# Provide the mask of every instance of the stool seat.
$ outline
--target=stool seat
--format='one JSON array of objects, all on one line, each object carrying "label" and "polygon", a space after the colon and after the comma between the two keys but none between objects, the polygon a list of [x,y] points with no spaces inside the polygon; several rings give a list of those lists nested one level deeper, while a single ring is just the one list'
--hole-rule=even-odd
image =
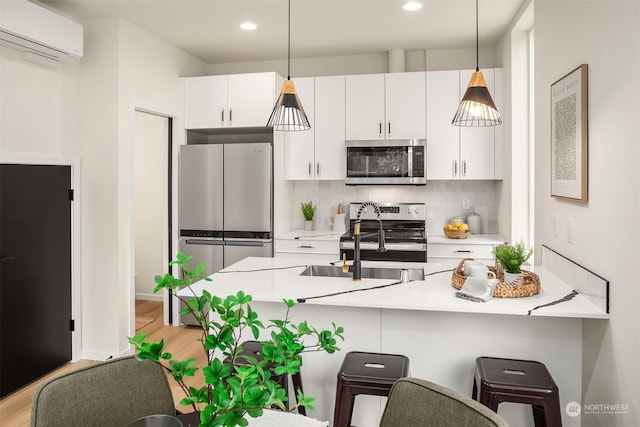
[{"label": "stool seat", "polygon": [[393,385],[398,379],[409,376],[409,360],[406,356],[393,354],[361,352],[350,352],[346,354],[337,376],[336,397],[333,427],[349,427],[351,422],[355,398],[358,394],[388,396]]},{"label": "stool seat", "polygon": [[[290,403],[295,398],[297,398],[296,390],[303,392],[301,375],[299,370],[299,372],[291,376],[294,389],[293,393],[290,393],[289,387],[288,376],[287,374],[279,375],[272,374],[273,380],[279,383],[282,388],[284,388],[288,396]],[[259,341],[252,341],[241,342],[242,350],[239,356],[249,356],[255,357],[258,362],[261,362],[264,358],[261,353],[262,349],[262,343]],[[246,360],[241,357],[237,357],[236,360],[236,364],[239,365],[247,364]],[[299,413],[306,416],[306,409],[302,406],[297,409]],[[290,405],[286,406],[291,409]],[[228,358],[225,362],[229,362]]]},{"label": "stool seat", "polygon": [[476,361],[476,365],[472,395],[474,399],[496,412],[500,403],[509,402],[527,404],[531,405],[536,426],[562,426],[558,388],[545,365],[536,361],[483,357],[478,357]]}]

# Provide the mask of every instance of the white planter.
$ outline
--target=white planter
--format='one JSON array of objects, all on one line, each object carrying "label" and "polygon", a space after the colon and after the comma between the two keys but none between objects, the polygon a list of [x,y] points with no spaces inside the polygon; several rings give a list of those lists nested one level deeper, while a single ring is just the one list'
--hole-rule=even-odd
[{"label": "white planter", "polygon": [[304,231],[310,231],[314,230],[314,220],[305,220],[304,223]]},{"label": "white planter", "polygon": [[519,273],[512,273],[504,272],[504,282],[507,283],[511,283],[521,274]]}]

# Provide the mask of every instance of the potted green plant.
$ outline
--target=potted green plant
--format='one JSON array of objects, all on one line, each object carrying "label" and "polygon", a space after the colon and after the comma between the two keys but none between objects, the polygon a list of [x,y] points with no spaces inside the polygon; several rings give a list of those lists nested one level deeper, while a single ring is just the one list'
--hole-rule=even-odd
[{"label": "potted green plant", "polygon": [[520,241],[514,245],[508,244],[502,244],[498,245],[493,248],[493,253],[497,261],[504,270],[504,281],[508,283],[512,282],[521,272],[521,265],[528,260],[533,253],[533,249],[531,248],[527,249],[522,241]]},{"label": "potted green plant", "polygon": [[313,219],[317,208],[311,201],[307,202],[301,202],[301,209],[304,219],[305,219],[304,228],[305,231],[314,230],[314,224]]},{"label": "potted green plant", "polygon": [[[136,357],[141,360],[149,359],[161,365],[180,386],[187,396],[179,402],[200,412],[200,427],[222,426],[230,427],[247,425],[246,417],[261,417],[264,408],[278,407],[285,410],[286,392],[272,375],[295,374],[301,369],[303,352],[322,351],[329,353],[338,352],[337,339],[343,339],[343,328],[332,324],[334,330],[318,330],[305,321],[295,324],[290,320],[290,311],[294,306],[293,300],[284,300],[285,310],[284,318],[272,320],[265,326],[250,304],[252,297],[240,291],[223,299],[204,290],[200,296],[185,298],[177,295],[177,291],[201,280],[211,280],[204,276],[204,264],[200,263],[192,271],[186,267],[191,257],[180,252],[172,263],[181,269],[181,278],[168,274],[154,277],[157,285],[154,293],[166,288],[187,305],[180,314],[192,314],[202,331],[201,339],[202,349],[208,363],[202,367],[203,383],[200,387],[190,387],[185,382],[185,377],[193,377],[197,370],[195,356],[184,360],[177,360],[164,349],[164,340],[148,342],[146,334],[141,333],[134,337],[129,337],[129,342],[135,346]],[[254,357],[241,355],[242,334],[250,334],[257,340],[261,330],[268,330],[270,339],[261,342],[263,360],[259,361]],[[313,410],[313,398],[305,397],[297,390],[297,405]]]}]

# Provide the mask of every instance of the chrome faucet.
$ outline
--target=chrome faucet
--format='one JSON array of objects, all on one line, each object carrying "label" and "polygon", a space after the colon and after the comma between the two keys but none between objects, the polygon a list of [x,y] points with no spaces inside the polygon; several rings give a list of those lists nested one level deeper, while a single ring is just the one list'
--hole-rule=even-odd
[{"label": "chrome faucet", "polygon": [[343,255],[343,272],[351,271],[353,274],[353,281],[360,282],[362,277],[361,272],[360,241],[362,236],[360,233],[361,215],[363,210],[368,206],[372,206],[377,216],[376,220],[379,221],[378,244],[377,252],[387,252],[384,243],[385,237],[382,225],[381,210],[374,202],[369,201],[362,203],[358,209],[354,226],[354,258],[352,266],[350,268],[346,263],[346,254]]}]

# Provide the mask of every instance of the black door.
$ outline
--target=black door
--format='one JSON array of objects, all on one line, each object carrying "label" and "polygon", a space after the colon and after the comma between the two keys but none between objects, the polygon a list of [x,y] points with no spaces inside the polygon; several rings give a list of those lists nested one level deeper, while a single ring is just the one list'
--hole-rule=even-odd
[{"label": "black door", "polygon": [[0,398],[72,359],[71,308],[71,167],[65,166],[1,164],[0,169]]}]

